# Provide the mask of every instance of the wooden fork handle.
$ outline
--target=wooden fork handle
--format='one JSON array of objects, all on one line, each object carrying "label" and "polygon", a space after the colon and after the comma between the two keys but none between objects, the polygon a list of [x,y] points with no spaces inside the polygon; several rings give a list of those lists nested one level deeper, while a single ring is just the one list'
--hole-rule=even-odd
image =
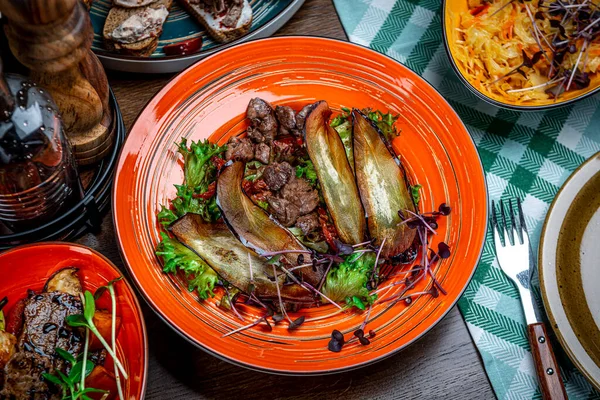
[{"label": "wooden fork handle", "polygon": [[543,323],[528,324],[528,334],[532,352],[541,389],[544,400],[555,400],[568,399],[557,362],[549,339],[547,335],[546,329]]}]

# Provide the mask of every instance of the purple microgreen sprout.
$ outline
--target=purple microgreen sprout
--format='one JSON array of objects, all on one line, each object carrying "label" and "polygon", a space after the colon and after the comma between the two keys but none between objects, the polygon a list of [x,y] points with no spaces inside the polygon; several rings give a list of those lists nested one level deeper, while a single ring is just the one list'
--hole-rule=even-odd
[{"label": "purple microgreen sprout", "polygon": [[224,284],[223,287],[229,303],[231,307],[231,309],[238,319],[239,319],[243,322],[245,322],[245,321],[241,314],[236,309],[234,296],[232,297],[229,292],[226,286]]},{"label": "purple microgreen sprout", "polygon": [[302,286],[311,290],[338,308],[343,311],[345,309],[342,307],[334,301],[315,288],[310,284],[307,282],[302,282],[301,285]]},{"label": "purple microgreen sprout", "polygon": [[270,257],[283,254],[296,253],[312,254],[312,252],[308,250],[279,250],[281,251],[266,252],[261,254],[262,257]]},{"label": "purple microgreen sprout", "polygon": [[353,246],[344,243],[337,239],[334,239],[334,243],[336,248],[337,248],[337,255],[348,255],[353,254],[354,250]]},{"label": "purple microgreen sprout", "polygon": [[561,77],[563,78],[554,79],[542,84],[530,87],[518,89],[512,89],[505,91],[508,93],[512,93],[523,92],[545,87],[553,85],[566,79],[565,77]]},{"label": "purple microgreen sprout", "polygon": [[333,260],[330,260],[330,261],[318,286],[317,289],[319,291],[321,290],[326,280],[328,274],[333,264]]},{"label": "purple microgreen sprout", "polygon": [[280,308],[282,313],[288,320],[291,324],[293,322],[286,312],[281,295],[280,288],[279,289],[278,275],[276,269],[276,268],[273,264],[273,271],[275,278],[275,283],[277,291]]},{"label": "purple microgreen sprout", "polygon": [[409,210],[404,210],[407,212],[411,214],[415,218],[416,218],[421,221],[424,226],[434,234],[437,234],[436,230],[429,224],[427,222],[423,217],[422,215],[418,214],[415,213]]},{"label": "purple microgreen sprout", "polygon": [[246,325],[234,330],[227,333],[221,336],[223,338],[245,330],[253,327],[259,324],[264,320],[269,326],[270,328],[270,325],[266,319],[266,315],[257,319],[257,320],[250,324]]},{"label": "purple microgreen sprout", "polygon": [[355,248],[363,246],[372,244],[372,240],[370,240],[368,241],[363,242],[356,244],[352,245],[353,248]]},{"label": "purple microgreen sprout", "polygon": [[585,40],[580,51],[574,67],[573,68],[572,73],[567,84],[566,88],[567,92],[569,90],[572,83],[574,77],[577,71],[578,66],[581,60],[581,58],[588,44],[588,40]]}]

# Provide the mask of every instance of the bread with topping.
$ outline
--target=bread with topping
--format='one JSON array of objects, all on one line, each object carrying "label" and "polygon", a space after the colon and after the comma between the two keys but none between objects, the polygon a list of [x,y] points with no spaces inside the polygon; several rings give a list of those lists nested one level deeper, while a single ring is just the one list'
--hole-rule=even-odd
[{"label": "bread with topping", "polygon": [[251,26],[253,14],[248,0],[178,0],[181,5],[199,22],[206,28],[210,36],[220,43],[227,43],[239,38],[248,32]]},{"label": "bread with topping", "polygon": [[125,7],[113,6],[108,13],[103,30],[104,45],[107,50],[116,52],[127,55],[145,57],[149,56],[154,52],[158,45],[159,36],[162,32],[162,28],[163,22],[153,36],[129,43],[117,40],[113,36],[113,32],[131,17],[144,12],[147,12],[149,8],[159,9],[163,6],[169,11],[172,4],[172,0],[158,0],[146,6],[129,8]]}]

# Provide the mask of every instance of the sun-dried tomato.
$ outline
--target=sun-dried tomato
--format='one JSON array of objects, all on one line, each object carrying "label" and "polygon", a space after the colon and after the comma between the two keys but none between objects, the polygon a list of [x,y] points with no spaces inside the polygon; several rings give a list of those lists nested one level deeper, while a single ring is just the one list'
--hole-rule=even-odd
[{"label": "sun-dried tomato", "polygon": [[207,191],[197,194],[193,194],[194,199],[195,198],[204,199],[209,199],[213,197],[216,193],[216,182],[213,182],[209,184]]}]

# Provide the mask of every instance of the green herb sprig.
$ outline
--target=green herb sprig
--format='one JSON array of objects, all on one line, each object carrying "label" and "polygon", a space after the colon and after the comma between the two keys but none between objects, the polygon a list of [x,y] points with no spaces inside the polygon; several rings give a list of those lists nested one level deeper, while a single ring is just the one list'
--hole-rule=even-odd
[{"label": "green herb sprig", "polygon": [[60,348],[55,348],[56,354],[72,365],[68,374],[68,376],[59,370],[56,371],[57,375],[46,373],[41,374],[44,379],[58,386],[62,391],[62,400],[75,400],[79,399],[86,400],[91,400],[87,393],[108,393],[107,391],[93,388],[84,388],[80,382],[90,375],[94,367],[93,363],[82,356],[78,360],[70,353]]},{"label": "green herb sprig", "polygon": [[[111,334],[112,348],[115,355],[117,351],[116,338],[116,302],[116,294],[114,284],[122,279],[121,276],[110,281],[105,285],[97,289],[94,295],[95,300],[98,300],[101,296],[104,293],[108,290],[111,300]],[[113,358],[114,365],[115,377],[119,399],[124,400],[124,396],[120,378],[119,370],[117,365],[116,358]]]},{"label": "green herb sprig", "polygon": [[70,315],[66,319],[67,324],[73,327],[81,327],[89,329],[98,339],[110,355],[115,361],[115,363],[125,379],[128,379],[128,374],[118,358],[116,353],[113,349],[102,336],[95,325],[93,319],[96,309],[94,297],[90,291],[85,291],[83,302],[84,310],[83,314]]}]

